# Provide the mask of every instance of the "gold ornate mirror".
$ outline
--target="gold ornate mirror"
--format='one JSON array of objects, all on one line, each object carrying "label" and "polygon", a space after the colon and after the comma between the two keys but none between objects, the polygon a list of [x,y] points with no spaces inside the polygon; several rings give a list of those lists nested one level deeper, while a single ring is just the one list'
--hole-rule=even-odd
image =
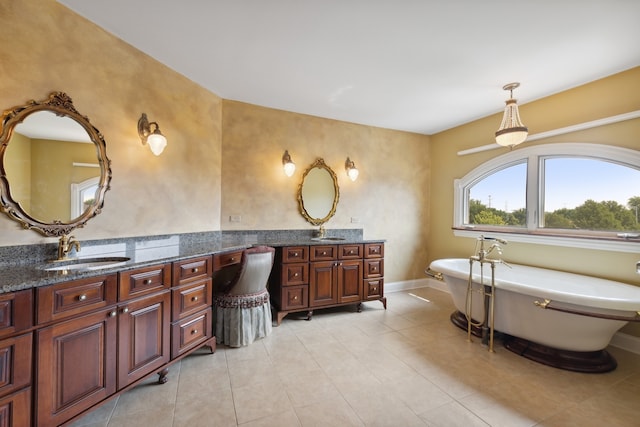
[{"label": "gold ornate mirror", "polygon": [[75,228],[83,227],[88,220],[100,213],[104,203],[104,197],[111,180],[111,169],[103,136],[90,122],[88,118],[77,111],[68,95],[61,92],[52,92],[48,99],[38,102],[32,101],[4,112],[0,124],[0,209],[12,219],[17,221],[26,229],[32,229],[46,236],[60,236],[68,234]]},{"label": "gold ornate mirror", "polygon": [[310,223],[314,225],[321,225],[327,222],[335,213],[339,198],[339,189],[337,181],[337,176],[331,168],[325,164],[323,159],[319,158],[304,172],[301,183],[298,190],[298,199],[300,214]]}]

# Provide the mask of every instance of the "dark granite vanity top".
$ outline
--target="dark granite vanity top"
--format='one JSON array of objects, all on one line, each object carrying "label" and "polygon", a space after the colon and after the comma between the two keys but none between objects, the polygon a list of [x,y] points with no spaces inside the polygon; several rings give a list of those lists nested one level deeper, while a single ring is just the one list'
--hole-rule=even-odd
[{"label": "dark granite vanity top", "polygon": [[[183,235],[159,236],[82,242],[81,251],[77,254],[79,259],[106,258],[114,258],[125,257],[130,259],[114,266],[95,270],[71,270],[49,271],[44,269],[56,265],[52,256],[44,256],[43,253],[50,253],[55,244],[39,252],[37,248],[19,247],[13,251],[18,253],[18,261],[7,260],[7,255],[3,253],[3,261],[0,265],[0,293],[12,292],[87,277],[103,275],[161,263],[240,250],[257,245],[266,245],[276,247],[302,245],[355,244],[381,242],[385,240],[362,240],[362,230],[345,230],[339,235],[330,236],[320,240],[309,237],[309,230],[304,233],[273,231],[210,233],[198,234],[195,239],[193,234]],[[12,248],[4,248],[5,253]],[[26,254],[20,255],[21,249]]]}]

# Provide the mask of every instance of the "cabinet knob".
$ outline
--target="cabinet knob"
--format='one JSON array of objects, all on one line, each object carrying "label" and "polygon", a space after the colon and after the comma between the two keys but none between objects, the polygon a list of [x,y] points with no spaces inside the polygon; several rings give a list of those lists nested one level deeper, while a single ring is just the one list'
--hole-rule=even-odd
[{"label": "cabinet knob", "polygon": [[354,252],[355,251],[351,250],[350,249],[349,254],[354,254]]},{"label": "cabinet knob", "polygon": [[118,314],[117,313],[116,311],[112,311],[109,313],[109,317],[114,317]]},{"label": "cabinet knob", "polygon": [[327,253],[328,252],[324,251],[323,250],[322,255],[326,255]]},{"label": "cabinet knob", "polygon": [[194,302],[198,301],[198,297],[197,296],[193,296],[191,300]]},{"label": "cabinet knob", "polygon": [[294,275],[294,277],[298,277],[299,275],[300,274],[296,272]]},{"label": "cabinet knob", "polygon": [[128,307],[124,307],[126,308],[123,308],[122,313],[126,313],[125,314],[129,312],[129,311]]},{"label": "cabinet knob", "polygon": [[235,257],[231,257],[230,259],[233,263],[235,261]]},{"label": "cabinet knob", "polygon": [[194,335],[198,333],[198,331],[199,330],[195,329],[191,331],[191,334]]},{"label": "cabinet knob", "polygon": [[294,257],[298,257],[298,253],[296,252],[294,253],[293,254]]},{"label": "cabinet knob", "polygon": [[145,279],[143,282],[144,285],[148,285],[152,283],[152,280],[150,279]]},{"label": "cabinet knob", "polygon": [[192,269],[192,273],[197,273],[198,272],[198,268],[197,267]]},{"label": "cabinet knob", "polygon": [[78,296],[78,300],[81,301],[85,301],[87,298],[88,297],[84,294],[82,294]]},{"label": "cabinet knob", "polygon": [[293,299],[294,301],[298,299],[298,296],[297,295],[293,297]]}]

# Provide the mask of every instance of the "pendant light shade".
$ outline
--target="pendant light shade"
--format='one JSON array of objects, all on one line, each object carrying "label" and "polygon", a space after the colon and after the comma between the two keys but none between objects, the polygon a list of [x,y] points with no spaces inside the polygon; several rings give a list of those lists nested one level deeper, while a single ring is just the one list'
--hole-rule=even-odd
[{"label": "pendant light shade", "polygon": [[517,100],[513,98],[513,89],[517,88],[520,84],[516,82],[505,85],[502,89],[510,91],[510,99],[506,100],[506,105],[502,121],[500,127],[495,134],[496,141],[499,145],[514,148],[512,147],[525,141],[528,135],[528,128],[523,125],[520,118],[517,104]]}]

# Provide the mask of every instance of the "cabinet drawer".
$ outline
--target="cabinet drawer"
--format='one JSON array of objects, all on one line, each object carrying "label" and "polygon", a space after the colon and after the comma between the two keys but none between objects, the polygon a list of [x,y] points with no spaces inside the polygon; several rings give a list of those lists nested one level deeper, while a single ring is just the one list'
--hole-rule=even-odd
[{"label": "cabinet drawer", "polygon": [[33,345],[32,332],[21,336],[4,339],[0,343],[0,396],[4,396],[31,384],[32,378],[32,347]]},{"label": "cabinet drawer", "polygon": [[282,264],[282,285],[285,286],[299,285],[308,283],[308,263],[297,263],[293,264]]},{"label": "cabinet drawer", "polygon": [[101,276],[78,280],[37,288],[37,322],[41,324],[54,320],[58,320],[81,314],[116,303],[117,297],[117,275]]},{"label": "cabinet drawer", "polygon": [[30,328],[33,324],[33,310],[32,297],[33,293],[30,289],[12,293],[8,293],[0,295],[0,338]]},{"label": "cabinet drawer", "polygon": [[363,245],[359,244],[346,244],[338,246],[338,255],[339,259],[359,259],[363,258]]},{"label": "cabinet drawer", "polygon": [[218,271],[223,268],[231,265],[240,263],[242,256],[242,250],[238,251],[230,252],[226,253],[218,254],[214,256],[214,261],[213,270]]},{"label": "cabinet drawer", "polygon": [[27,427],[31,426],[31,388],[27,388],[10,396],[7,396],[0,399],[0,418],[2,426],[23,427]]},{"label": "cabinet drawer", "polygon": [[172,358],[176,358],[185,352],[197,346],[212,337],[212,308],[208,309],[177,322],[172,325]]},{"label": "cabinet drawer", "polygon": [[370,243],[364,245],[364,258],[384,258],[384,243]]},{"label": "cabinet drawer", "polygon": [[367,299],[375,299],[383,297],[384,293],[384,288],[383,279],[381,278],[379,279],[366,279],[364,282],[365,295],[364,298]]},{"label": "cabinet drawer", "polygon": [[213,260],[211,256],[196,258],[173,263],[173,282],[175,286],[185,281],[205,277],[210,277],[212,274],[212,266]]},{"label": "cabinet drawer", "polygon": [[284,288],[281,290],[282,294],[281,305],[280,309],[284,311],[287,310],[292,310],[308,308],[308,285],[302,285],[300,286],[293,286]]},{"label": "cabinet drawer", "polygon": [[299,246],[295,247],[286,247],[282,249],[282,262],[284,263],[303,262],[307,262],[309,259],[309,248],[306,246]]},{"label": "cabinet drawer", "polygon": [[310,261],[318,261],[333,260],[337,259],[337,245],[322,245],[320,246],[312,246],[310,250]]},{"label": "cabinet drawer", "polygon": [[212,278],[191,282],[185,285],[172,289],[172,317],[174,321],[185,317],[212,305]]},{"label": "cabinet drawer", "polygon": [[364,259],[364,278],[369,278],[382,277],[384,274],[384,259]]},{"label": "cabinet drawer", "polygon": [[136,297],[149,294],[164,289],[170,288],[170,280],[171,272],[169,263],[159,265],[147,267],[126,271],[120,273],[120,279],[119,300],[124,301]]}]

